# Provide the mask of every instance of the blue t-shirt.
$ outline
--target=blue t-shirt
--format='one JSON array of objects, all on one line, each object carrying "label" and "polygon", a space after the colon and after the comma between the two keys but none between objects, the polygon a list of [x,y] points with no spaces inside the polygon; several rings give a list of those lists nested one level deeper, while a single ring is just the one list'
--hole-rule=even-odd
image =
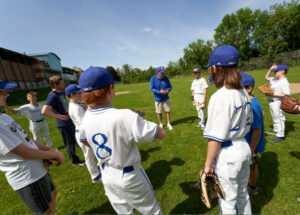
[{"label": "blue t-shirt", "polygon": [[[64,115],[68,115],[68,104],[64,92],[59,93],[54,91],[51,91],[48,95],[47,99],[46,100],[45,105],[51,106],[54,113]],[[56,126],[59,127],[65,127],[72,124],[72,120],[71,119],[67,120],[64,120],[56,119]]]},{"label": "blue t-shirt", "polygon": [[251,100],[252,104],[253,120],[250,131],[246,134],[245,138],[249,145],[251,144],[251,140],[254,128],[261,128],[261,135],[258,143],[256,147],[255,152],[256,153],[264,152],[265,150],[265,136],[263,120],[263,115],[262,108],[258,100],[254,97]]},{"label": "blue t-shirt", "polygon": [[152,77],[150,81],[150,90],[153,92],[154,96],[156,102],[163,102],[168,100],[169,98],[168,94],[161,94],[160,91],[161,89],[165,90],[168,89],[169,93],[172,89],[172,87],[170,82],[167,76],[165,76],[161,79],[159,79],[157,75],[156,75]]}]

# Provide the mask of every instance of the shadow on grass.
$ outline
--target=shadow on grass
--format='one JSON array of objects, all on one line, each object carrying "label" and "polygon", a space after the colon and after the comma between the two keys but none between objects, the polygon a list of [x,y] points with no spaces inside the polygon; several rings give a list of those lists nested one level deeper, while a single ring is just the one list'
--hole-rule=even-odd
[{"label": "shadow on grass", "polygon": [[292,131],[295,131],[294,123],[296,122],[292,121],[286,121],[285,124],[285,136],[288,136],[288,133]]},{"label": "shadow on grass", "polygon": [[116,214],[116,213],[112,207],[109,201],[106,202],[100,206],[98,207],[85,212],[84,214]]},{"label": "shadow on grass", "polygon": [[139,150],[141,155],[141,160],[144,161],[148,160],[149,156],[150,153],[158,151],[162,148],[160,147],[154,147],[152,148],[151,148],[147,150]]},{"label": "shadow on grass", "polygon": [[172,126],[179,124],[180,124],[188,122],[190,123],[194,123],[195,120],[199,118],[196,116],[190,116],[188,117],[187,117],[173,121],[172,123],[171,121]]},{"label": "shadow on grass", "polygon": [[274,152],[269,152],[271,151],[262,153],[260,158],[258,167],[259,169],[259,177],[257,183],[258,188],[259,186],[259,194],[257,195],[250,195],[251,200],[252,212],[254,214],[261,214],[262,208],[266,205],[272,200],[273,196],[273,191],[276,186],[278,182],[278,168],[279,164],[277,154]]},{"label": "shadow on grass", "polygon": [[300,159],[300,152],[298,151],[292,151],[290,152],[289,152],[292,156],[298,159]]},{"label": "shadow on grass", "polygon": [[174,165],[178,166],[182,166],[185,162],[180,158],[174,158],[170,161],[164,160],[160,160],[153,163],[151,165],[146,171],[147,174],[152,184],[154,190],[156,190],[158,189],[164,184],[167,177],[171,172],[172,170],[171,166]]},{"label": "shadow on grass", "polygon": [[170,212],[170,214],[205,214],[210,210],[215,207],[218,203],[218,199],[214,199],[211,204],[211,209],[208,209],[204,204],[201,199],[201,190],[199,186],[194,186],[195,182],[185,182],[180,184],[180,186],[183,192],[187,195],[188,195],[188,198],[174,207]]}]

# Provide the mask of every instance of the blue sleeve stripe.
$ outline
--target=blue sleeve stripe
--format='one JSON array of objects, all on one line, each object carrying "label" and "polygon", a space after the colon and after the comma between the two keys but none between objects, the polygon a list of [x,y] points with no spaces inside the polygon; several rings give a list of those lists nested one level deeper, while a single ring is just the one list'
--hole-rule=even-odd
[{"label": "blue sleeve stripe", "polygon": [[204,138],[209,139],[215,140],[219,142],[224,142],[225,140],[217,138],[212,136],[206,135],[204,135]]},{"label": "blue sleeve stripe", "polygon": [[155,135],[154,136],[154,140],[153,138],[152,142],[156,139],[158,135],[159,129],[158,124],[156,127]]},{"label": "blue sleeve stripe", "polygon": [[80,139],[80,141],[87,141],[87,139]]}]

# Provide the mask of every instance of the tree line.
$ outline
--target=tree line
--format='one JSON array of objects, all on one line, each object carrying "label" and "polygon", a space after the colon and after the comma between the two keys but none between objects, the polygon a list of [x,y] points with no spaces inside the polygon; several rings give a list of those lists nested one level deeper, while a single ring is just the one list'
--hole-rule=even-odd
[{"label": "tree line", "polygon": [[[184,50],[183,56],[178,60],[169,62],[165,69],[169,77],[180,76],[191,74],[192,69],[199,66],[203,69],[208,62],[211,52],[217,47],[223,44],[228,44],[234,46],[238,49],[240,58],[240,66],[247,64],[250,58],[263,56],[272,59],[278,53],[300,49],[300,7],[299,0],[293,0],[289,2],[278,3],[270,6],[269,10],[252,10],[249,8],[242,8],[231,14],[227,14],[223,17],[221,22],[215,30],[214,39],[205,41],[200,38],[189,44]],[[155,69],[151,66],[147,69],[132,68],[130,65],[126,64],[121,68],[117,68],[117,72],[120,74],[122,83],[134,83],[148,81],[155,73]]]}]

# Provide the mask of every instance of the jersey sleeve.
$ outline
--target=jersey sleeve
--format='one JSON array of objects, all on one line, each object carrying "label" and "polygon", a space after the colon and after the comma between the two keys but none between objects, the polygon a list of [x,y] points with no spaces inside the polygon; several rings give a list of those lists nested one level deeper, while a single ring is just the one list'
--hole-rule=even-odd
[{"label": "jersey sleeve", "polygon": [[168,77],[167,78],[168,91],[171,92],[172,90],[172,86]]},{"label": "jersey sleeve", "polygon": [[155,79],[153,76],[150,80],[150,89],[153,93],[160,94],[160,90],[155,88]]},{"label": "jersey sleeve", "polygon": [[45,102],[45,105],[51,106],[51,107],[55,106],[56,103],[58,99],[55,94],[51,93],[50,92]]},{"label": "jersey sleeve", "polygon": [[[70,112],[70,107],[69,110],[69,114],[71,118],[73,118],[77,121],[75,122],[79,122],[81,124],[83,118],[85,114],[84,108],[79,105],[77,107],[72,109],[72,112]],[[72,117],[71,116],[72,114]]]},{"label": "jersey sleeve", "polygon": [[132,112],[132,114],[131,118],[133,119],[132,124],[131,131],[133,139],[135,143],[146,143],[153,142],[157,136],[158,134],[159,128],[158,130],[158,125],[152,122],[145,120],[137,114]]},{"label": "jersey sleeve", "polygon": [[87,140],[84,128],[84,123],[80,125],[82,126],[79,127],[79,137],[80,141],[87,141]]},{"label": "jersey sleeve", "polygon": [[203,89],[204,89],[208,88],[208,85],[205,79],[203,77],[202,79],[203,85]]},{"label": "jersey sleeve", "polygon": [[5,155],[8,153],[13,149],[22,143],[24,142],[14,133],[14,132],[7,128],[1,127],[0,128],[0,154]]},{"label": "jersey sleeve", "polygon": [[18,114],[25,115],[27,114],[29,109],[28,108],[26,105],[24,105],[14,110],[18,112]]},{"label": "jersey sleeve", "polygon": [[211,139],[220,142],[224,142],[230,129],[231,125],[230,123],[231,121],[232,116],[229,103],[227,99],[223,97],[216,97],[216,95],[213,95],[210,100],[209,102],[208,111],[208,118],[204,134],[204,138]]}]

